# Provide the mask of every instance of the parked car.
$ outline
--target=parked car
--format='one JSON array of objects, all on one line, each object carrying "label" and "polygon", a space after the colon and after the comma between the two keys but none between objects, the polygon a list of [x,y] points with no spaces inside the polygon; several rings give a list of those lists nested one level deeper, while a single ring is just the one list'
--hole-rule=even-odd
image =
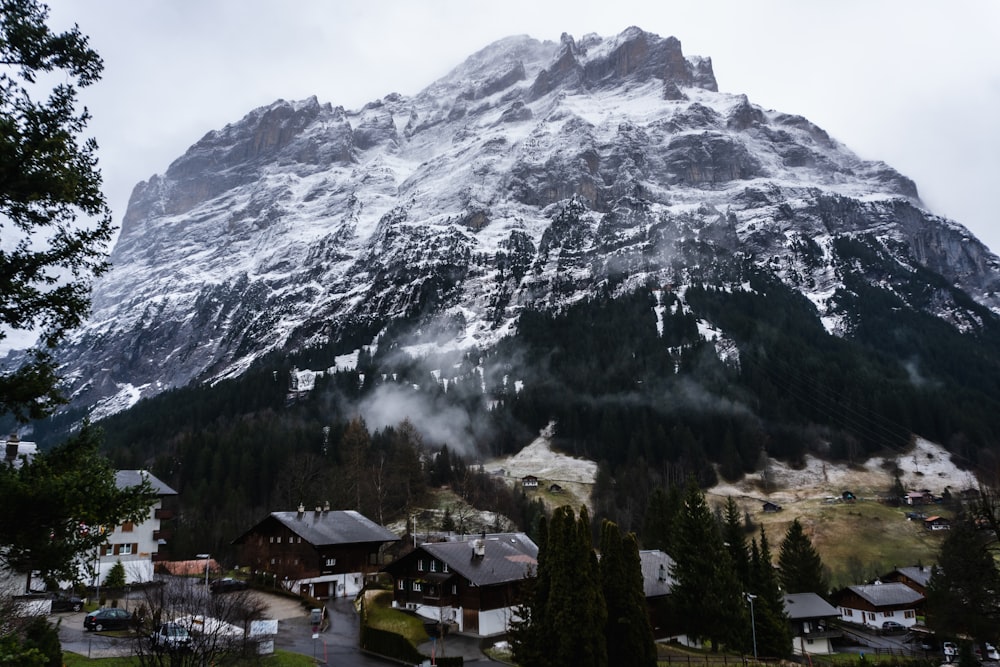
[{"label": "parked car", "polygon": [[881,627],[881,634],[899,634],[905,632],[906,628],[900,623],[892,621],[884,621]]},{"label": "parked car", "polygon": [[186,628],[178,623],[170,622],[160,624],[155,631],[150,637],[152,646],[155,651],[173,651],[184,650],[190,648],[192,641],[192,637]]},{"label": "parked car", "polygon": [[946,662],[952,662],[958,657],[958,649],[955,643],[946,641],[942,643],[942,649]]},{"label": "parked car", "polygon": [[60,592],[51,592],[47,595],[51,602],[51,613],[68,612],[79,612],[83,607],[83,603],[82,599],[76,596]]},{"label": "parked car", "polygon": [[103,608],[91,612],[86,615],[84,621],[84,629],[91,631],[96,631],[129,629],[135,626],[135,619],[131,613],[123,609],[117,608]]},{"label": "parked car", "polygon": [[1000,661],[1000,652],[995,646],[990,643],[984,643],[985,655],[985,660],[993,662]]},{"label": "parked car", "polygon": [[212,593],[222,593],[234,591],[245,590],[248,588],[248,583],[242,580],[230,578],[225,578],[211,581],[210,588]]}]

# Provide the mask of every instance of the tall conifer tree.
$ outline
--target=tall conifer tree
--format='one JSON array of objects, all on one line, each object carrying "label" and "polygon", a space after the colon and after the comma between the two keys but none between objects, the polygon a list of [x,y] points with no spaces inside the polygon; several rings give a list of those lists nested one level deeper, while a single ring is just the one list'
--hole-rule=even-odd
[{"label": "tall conifer tree", "polygon": [[779,558],[780,580],[783,590],[787,593],[813,592],[825,598],[829,595],[829,582],[821,559],[797,517],[788,529],[780,548]]},{"label": "tall conifer tree", "polygon": [[605,633],[609,663],[626,667],[656,667],[656,647],[646,607],[638,545],[633,534],[622,536],[617,524],[606,520],[602,526],[600,546],[601,555],[600,564],[601,585],[607,610],[607,621]]},{"label": "tall conifer tree", "polygon": [[727,550],[723,545],[718,525],[697,483],[692,479],[688,484],[683,506],[678,517],[675,535],[674,564],[671,573],[675,582],[671,598],[681,630],[692,639],[710,641],[714,651],[721,646],[742,647],[748,638],[749,616],[741,599],[742,592]]},{"label": "tall conifer tree", "polygon": [[592,543],[589,515],[583,508],[578,520],[570,506],[559,507],[540,531],[540,543],[538,577],[531,587],[530,598],[521,609],[522,621],[511,624],[515,660],[523,667],[560,667],[564,666],[605,667],[608,663],[604,631],[607,617],[606,607],[600,585],[599,567]]},{"label": "tall conifer tree", "polygon": [[761,526],[759,551],[756,540],[752,541],[750,571],[750,593],[756,595],[753,621],[755,626],[758,652],[759,656],[786,658],[791,654],[791,631],[784,605],[784,596],[780,588],[777,575],[774,569],[772,556],[765,529]]},{"label": "tall conifer tree", "polygon": [[928,624],[936,631],[950,636],[967,635],[984,640],[997,640],[1000,621],[1000,574],[983,532],[964,521],[956,523],[941,546],[937,566],[933,569],[927,590],[927,606]]},{"label": "tall conifer tree", "polygon": [[738,580],[744,591],[749,585],[749,556],[746,543],[741,513],[733,497],[728,495],[723,512],[722,536],[724,544],[728,550]]}]

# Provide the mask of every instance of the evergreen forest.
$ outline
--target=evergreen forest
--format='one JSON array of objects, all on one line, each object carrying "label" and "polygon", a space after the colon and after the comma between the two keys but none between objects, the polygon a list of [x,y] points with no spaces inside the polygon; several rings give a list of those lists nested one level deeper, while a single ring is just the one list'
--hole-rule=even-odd
[{"label": "evergreen forest", "polygon": [[[101,421],[108,455],[119,468],[148,468],[178,491],[180,516],[172,546],[177,557],[196,552],[228,553],[230,541],[268,512],[324,501],[389,523],[422,506],[428,490],[445,484],[474,505],[506,515],[517,527],[530,532],[539,512],[521,494],[480,473],[478,465],[488,458],[515,453],[553,422],[556,448],[599,463],[592,499],[596,526],[604,518],[637,535],[644,548],[657,541],[645,532],[658,492],[694,480],[703,488],[760,470],[765,455],[795,464],[809,453],[834,461],[861,462],[873,455],[904,452],[914,433],[941,443],[987,483],[995,482],[1000,413],[1000,325],[987,316],[979,329],[964,334],[934,317],[901,307],[888,292],[866,293],[856,284],[860,323],[849,337],[827,334],[808,299],[768,275],[737,261],[726,280],[703,281],[677,291],[668,285],[651,285],[620,293],[609,289],[556,312],[524,310],[516,333],[490,350],[467,350],[418,360],[400,352],[414,323],[387,323],[378,350],[362,347],[355,369],[320,373],[310,391],[299,391],[291,379],[296,368],[322,370],[372,336],[369,326],[321,347],[266,359],[239,378],[171,390]],[[367,411],[401,394],[416,401],[397,421],[373,426],[365,422]],[[44,447],[58,440],[78,414],[66,413],[35,424],[35,437]],[[427,420],[449,423],[449,440],[427,435]]]}]

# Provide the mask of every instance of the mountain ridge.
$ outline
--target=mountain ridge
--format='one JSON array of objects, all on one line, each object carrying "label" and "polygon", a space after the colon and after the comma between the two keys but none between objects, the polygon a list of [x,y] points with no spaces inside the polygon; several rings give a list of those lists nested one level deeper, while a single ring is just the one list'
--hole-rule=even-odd
[{"label": "mountain ridge", "polygon": [[[930,214],[919,201],[915,184],[883,163],[862,160],[803,117],[761,108],[743,96],[718,92],[710,58],[684,57],[679,41],[630,28],[613,38],[563,36],[558,44],[515,36],[489,45],[410,99],[394,93],[354,111],[312,99],[271,104],[203,137],[159,175],[135,186],[112,257],[114,268],[95,285],[92,317],[60,353],[74,404],[107,413],[169,388],[238,376],[264,355],[332,344],[342,354],[377,348],[391,322],[408,322],[411,333],[394,342],[402,351],[490,349],[515,330],[524,308],[560,309],[602,289],[621,294],[646,283],[683,285],[720,270],[720,257],[748,261],[809,298],[826,330],[844,337],[855,327],[845,275],[882,287],[964,331],[973,333],[999,312],[1000,260],[958,223]],[[907,290],[919,268],[942,277],[918,302]],[[840,254],[850,240],[878,255],[879,267]]]}]

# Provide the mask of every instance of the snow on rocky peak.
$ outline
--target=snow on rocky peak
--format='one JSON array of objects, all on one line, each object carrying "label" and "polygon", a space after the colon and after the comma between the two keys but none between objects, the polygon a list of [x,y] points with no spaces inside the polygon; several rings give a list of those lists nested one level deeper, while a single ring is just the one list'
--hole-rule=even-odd
[{"label": "snow on rocky peak", "polygon": [[[556,308],[584,298],[602,284],[624,291],[647,283],[684,283],[690,266],[703,266],[694,248],[714,247],[725,256],[747,258],[811,297],[831,331],[843,329],[833,294],[842,269],[832,249],[835,238],[872,236],[899,262],[919,260],[996,311],[999,260],[960,225],[936,218],[921,206],[913,183],[882,163],[864,161],[803,117],[761,108],[743,96],[719,92],[710,59],[683,55],[680,41],[631,28],[614,37],[563,35],[558,43],[517,36],[490,44],[412,98],[393,93],[353,111],[311,98],[298,102],[277,101],[205,136],[160,174],[136,185],[112,256],[113,268],[95,286],[92,316],[60,352],[76,405],[90,405],[123,392],[128,396],[237,375],[266,353],[341,340],[404,318],[422,332],[433,332],[433,349],[488,348],[516,329],[517,316],[526,307]],[[960,321],[963,310],[942,292],[941,311]],[[400,344],[416,351],[425,341],[414,334]]]}]

